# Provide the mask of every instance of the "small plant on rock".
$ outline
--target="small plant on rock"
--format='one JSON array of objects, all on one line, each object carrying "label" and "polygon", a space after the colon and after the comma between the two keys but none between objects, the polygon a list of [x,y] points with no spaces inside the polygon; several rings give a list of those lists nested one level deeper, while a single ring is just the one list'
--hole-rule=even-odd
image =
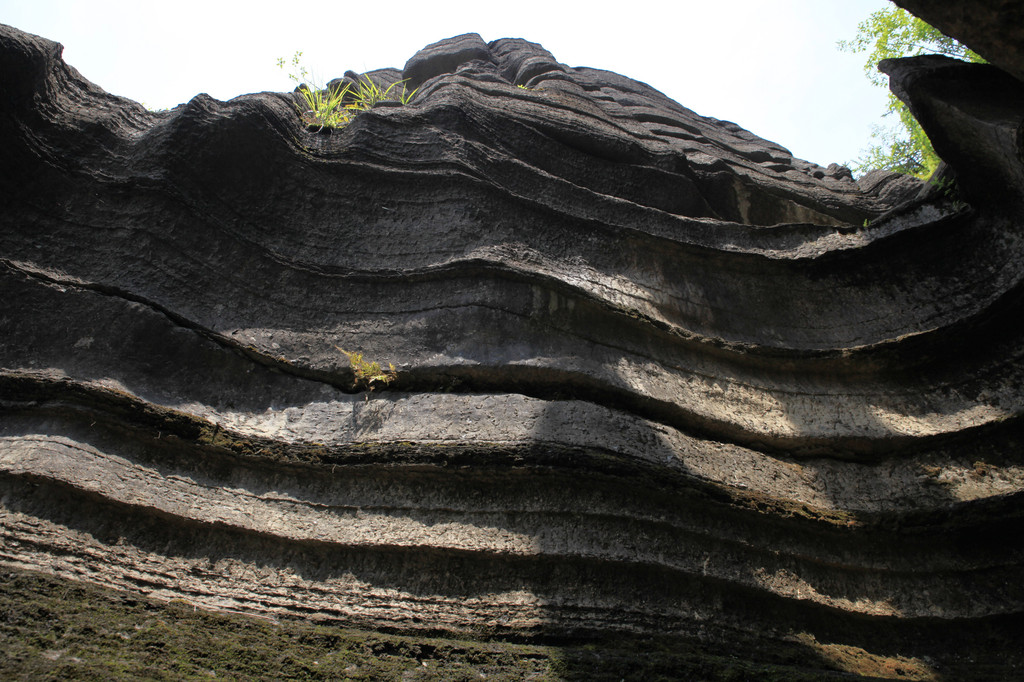
[{"label": "small plant on rock", "polygon": [[397,378],[397,370],[392,363],[388,363],[388,369],[384,370],[378,362],[367,362],[361,353],[347,351],[339,347],[335,346],[340,352],[347,356],[354,374],[356,387],[362,387],[371,391],[376,388],[375,384],[388,385]]},{"label": "small plant on rock", "polygon": [[[371,108],[376,104],[389,98],[407,105],[418,89],[409,93],[405,87],[405,80],[397,81],[393,83],[384,90],[364,74],[357,82],[356,86],[351,89],[352,102],[347,105],[349,109],[363,111]],[[403,86],[401,94],[391,92],[399,85]]]},{"label": "small plant on rock", "polygon": [[962,199],[958,182],[955,178],[947,176],[929,178],[928,182],[937,189],[942,198],[949,202],[954,210],[961,210],[967,206],[966,202]]},{"label": "small plant on rock", "polygon": [[[296,104],[303,122],[310,126],[315,126],[321,129],[342,127],[348,124],[357,113],[370,109],[379,102],[391,99],[407,105],[417,91],[408,92],[405,87],[405,81],[398,81],[383,89],[368,76],[364,74],[356,83],[354,87],[347,83],[341,86],[329,87],[322,87],[301,62],[302,51],[297,51],[291,60],[292,72],[287,75],[295,83],[303,99],[302,103]],[[277,61],[279,68],[285,69],[285,59],[280,57]],[[394,89],[401,84],[401,95]]]},{"label": "small plant on rock", "polygon": [[[350,111],[344,106],[344,99],[349,90],[348,85],[338,88],[322,88],[313,76],[301,63],[302,51],[297,51],[293,56],[291,64],[294,71],[288,74],[290,79],[295,82],[303,99],[302,103],[295,103],[301,118],[306,125],[332,128],[345,126],[351,119]],[[285,58],[279,58],[277,62],[280,68],[285,69]]]}]

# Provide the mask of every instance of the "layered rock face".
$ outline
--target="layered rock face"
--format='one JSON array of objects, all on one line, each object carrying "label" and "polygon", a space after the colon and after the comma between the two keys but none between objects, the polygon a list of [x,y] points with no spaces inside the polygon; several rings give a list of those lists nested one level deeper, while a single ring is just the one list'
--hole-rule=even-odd
[{"label": "layered rock face", "polygon": [[[608,72],[565,66],[533,42],[461,36],[427,47],[404,67],[368,74],[384,85],[406,77],[418,91],[408,106],[385,102],[329,134],[303,127],[292,94],[260,93],[220,102],[202,95],[169,112],[153,112],[102,91],[62,61],[56,44],[6,27],[0,30],[2,172],[0,224],[0,561],[210,607],[396,629],[527,636],[627,630],[713,637],[735,629],[769,639],[792,635],[906,656],[969,642],[982,625],[1019,631],[1024,603],[1022,280],[1024,273],[1021,150],[1024,87],[1001,70],[925,59],[886,66],[959,178],[960,193],[883,172],[854,181],[847,168],[810,164],[726,121],[700,117],[642,83]],[[367,392],[340,348],[398,368],[396,381]]]}]

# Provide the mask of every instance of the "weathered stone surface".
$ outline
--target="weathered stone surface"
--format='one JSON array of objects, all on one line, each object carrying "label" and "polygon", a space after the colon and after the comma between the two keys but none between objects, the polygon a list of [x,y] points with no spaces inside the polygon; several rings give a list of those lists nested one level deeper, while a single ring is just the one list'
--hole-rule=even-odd
[{"label": "weathered stone surface", "polygon": [[406,64],[403,71],[403,77],[407,79],[408,90],[417,90],[427,79],[453,73],[462,65],[475,61],[490,62],[492,58],[489,48],[478,34],[463,34],[426,47],[411,58]]},{"label": "weathered stone surface", "polygon": [[1017,0],[971,0],[967,2],[935,2],[928,0],[893,0],[894,4],[906,9],[948,35],[969,46],[988,61],[1002,68],[1020,80],[1024,80],[1024,6]]},{"label": "weathered stone surface", "polygon": [[[0,561],[214,607],[409,630],[564,636],[587,631],[655,631],[701,638],[705,622],[773,639],[794,635],[891,656],[969,656],[956,632],[985,625],[1019,633],[1022,619],[1024,350],[1019,319],[1024,258],[1019,147],[1021,99],[996,73],[928,59],[886,64],[898,93],[907,99],[960,179],[963,196],[948,196],[907,177],[875,173],[855,181],[844,167],[812,165],[728,122],[698,116],[644,84],[607,72],[567,67],[533,42],[461,36],[425,48],[404,67],[367,74],[385,84],[408,77],[419,90],[409,106],[378,106],[329,136],[305,129],[288,94],[262,93],[220,102],[202,95],[172,111],[156,113],[102,91],[60,60],[60,45],[4,27],[0,31],[0,137],[6,157],[0,168]],[[398,367],[398,379],[386,390],[359,392],[341,347]]]},{"label": "weathered stone surface", "polygon": [[879,68],[890,76],[890,87],[899,98],[907,103],[915,117],[926,126],[933,145],[944,160],[957,170],[960,191],[966,199],[988,210],[1001,210],[1009,213],[1012,219],[1018,219],[1024,188],[1024,83],[991,65],[969,64],[943,56],[929,55],[910,59],[884,60]]}]

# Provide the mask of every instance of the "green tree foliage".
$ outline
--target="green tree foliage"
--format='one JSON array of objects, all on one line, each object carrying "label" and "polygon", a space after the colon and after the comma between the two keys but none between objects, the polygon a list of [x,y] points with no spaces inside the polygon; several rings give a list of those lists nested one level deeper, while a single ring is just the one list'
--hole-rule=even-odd
[{"label": "green tree foliage", "polygon": [[[939,54],[971,62],[985,62],[981,57],[962,44],[903,9],[894,7],[876,11],[858,25],[858,32],[854,40],[838,42],[839,50],[854,53],[869,52],[864,67],[867,77],[875,86],[888,87],[887,76],[877,70],[880,60],[926,54]],[[923,130],[904,103],[890,93],[885,117],[897,117],[898,123],[889,126],[873,125],[872,138],[878,142],[869,148],[852,166],[854,172],[861,173],[876,169],[884,169],[924,178],[930,176],[939,163],[939,159]]]}]

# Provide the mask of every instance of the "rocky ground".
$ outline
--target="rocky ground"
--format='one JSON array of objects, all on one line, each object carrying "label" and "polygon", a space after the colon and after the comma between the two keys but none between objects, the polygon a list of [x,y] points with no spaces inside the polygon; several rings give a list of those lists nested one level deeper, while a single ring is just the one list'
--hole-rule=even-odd
[{"label": "rocky ground", "polygon": [[[715,631],[712,625],[702,639],[612,633],[530,643],[490,637],[454,638],[446,633],[412,637],[399,634],[313,624],[297,619],[276,620],[202,610],[182,600],[159,601],[34,572],[8,571],[2,575],[5,588],[0,597],[0,665],[8,679],[229,679],[420,680],[608,680],[776,680],[780,682],[851,679],[998,679],[1022,663],[1019,655],[1010,655],[995,665],[972,658],[954,659],[937,652],[919,658],[872,654],[860,648],[816,640],[805,633],[766,642],[741,631]],[[1016,641],[993,627],[973,637],[980,654],[1016,650]],[[935,671],[943,660],[942,677]]]}]

